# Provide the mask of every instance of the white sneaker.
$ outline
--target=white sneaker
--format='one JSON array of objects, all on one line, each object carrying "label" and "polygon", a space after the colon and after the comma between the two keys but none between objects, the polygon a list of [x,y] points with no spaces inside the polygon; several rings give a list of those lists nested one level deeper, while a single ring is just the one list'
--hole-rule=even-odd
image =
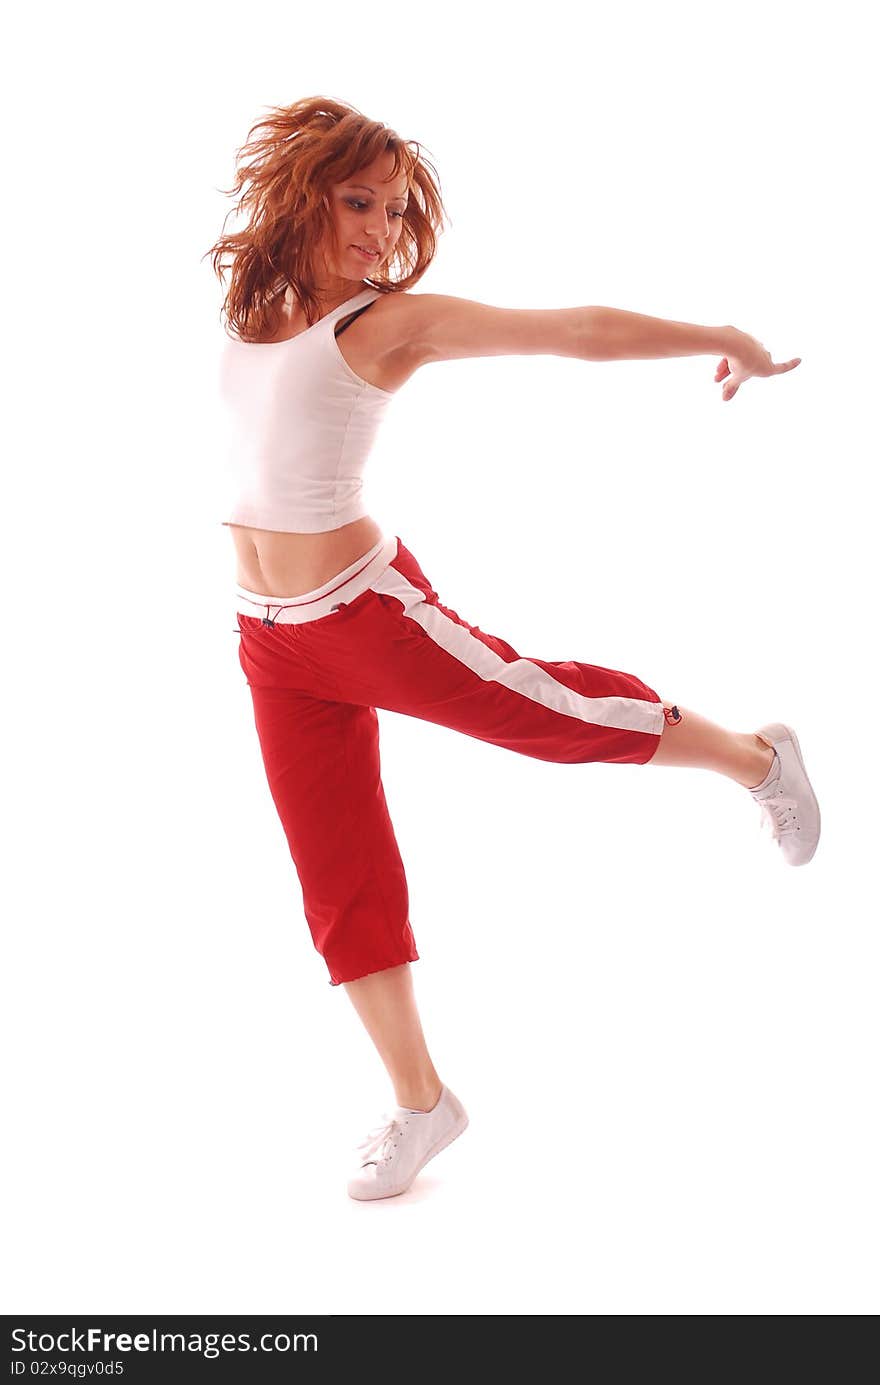
[{"label": "white sneaker", "polygon": [[391,1114],[383,1115],[382,1124],[374,1129],[357,1148],[361,1167],[348,1183],[348,1193],[352,1198],[363,1200],[384,1198],[399,1195],[407,1190],[425,1164],[461,1134],[468,1126],[468,1117],[462,1104],[444,1084],[437,1102],[429,1112],[417,1112],[398,1105]]},{"label": "white sneaker", "polygon": [[772,743],[777,757],[768,774],[774,776],[749,792],[762,809],[764,823],[770,827],[786,862],[795,866],[805,864],[811,860],[816,850],[820,834],[820,816],[818,803],[806,773],[797,737],[787,725],[775,723],[760,728],[758,734]]}]

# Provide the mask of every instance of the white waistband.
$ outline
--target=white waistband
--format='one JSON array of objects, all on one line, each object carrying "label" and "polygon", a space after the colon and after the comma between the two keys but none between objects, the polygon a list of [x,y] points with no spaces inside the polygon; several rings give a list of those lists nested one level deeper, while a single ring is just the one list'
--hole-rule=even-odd
[{"label": "white waistband", "polygon": [[235,584],[235,610],[243,614],[266,618],[278,623],[298,623],[319,619],[361,595],[395,558],[398,550],[398,537],[392,536],[381,540],[371,549],[342,571],[315,590],[295,596],[279,596],[255,593]]}]

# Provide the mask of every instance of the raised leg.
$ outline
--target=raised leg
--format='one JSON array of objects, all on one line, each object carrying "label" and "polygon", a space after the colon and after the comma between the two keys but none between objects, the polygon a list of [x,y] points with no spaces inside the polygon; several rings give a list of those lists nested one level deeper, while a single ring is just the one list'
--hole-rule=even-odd
[{"label": "raised leg", "polygon": [[727,730],[679,704],[664,702],[667,723],[660,738],[657,749],[647,764],[710,769],[729,777],[747,788],[757,787],[767,775],[773,762],[775,752],[768,742],[757,733],[740,733]]}]

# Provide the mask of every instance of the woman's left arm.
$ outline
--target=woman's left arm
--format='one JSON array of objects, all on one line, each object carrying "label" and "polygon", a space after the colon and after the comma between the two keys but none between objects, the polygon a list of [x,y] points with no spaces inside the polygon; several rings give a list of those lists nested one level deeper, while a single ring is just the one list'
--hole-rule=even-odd
[{"label": "woman's left arm", "polygon": [[702,354],[722,354],[715,375],[715,382],[726,381],[722,394],[723,401],[731,399],[745,379],[780,374],[797,367],[802,358],[794,358],[784,363],[774,363],[763,345],[752,336],[731,326],[709,327],[652,317],[609,307],[591,307],[579,311],[588,314],[586,341],[587,350],[598,353],[586,355],[585,359],[645,359]]},{"label": "woman's left arm", "polygon": [[453,296],[407,293],[398,296],[394,321],[394,347],[412,357],[412,370],[433,361],[502,355],[551,354],[591,361],[646,359],[704,354],[721,355],[715,374],[716,384],[725,381],[722,398],[728,401],[749,377],[781,374],[799,365],[801,357],[776,364],[758,340],[732,326],[711,327],[663,319],[605,306],[541,309],[503,308]]}]

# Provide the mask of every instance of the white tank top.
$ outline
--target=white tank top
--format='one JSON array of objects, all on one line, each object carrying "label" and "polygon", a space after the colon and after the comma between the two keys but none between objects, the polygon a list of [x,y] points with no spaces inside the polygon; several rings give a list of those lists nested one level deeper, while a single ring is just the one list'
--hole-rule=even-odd
[{"label": "white tank top", "polygon": [[333,330],[339,319],[381,296],[381,291],[368,286],[291,339],[275,343],[242,342],[228,335],[220,356],[220,397],[226,413],[226,470],[227,496],[222,523],[291,532],[324,532],[341,527],[367,514],[362,497],[362,472],[392,393],[359,378],[343,358]]}]

